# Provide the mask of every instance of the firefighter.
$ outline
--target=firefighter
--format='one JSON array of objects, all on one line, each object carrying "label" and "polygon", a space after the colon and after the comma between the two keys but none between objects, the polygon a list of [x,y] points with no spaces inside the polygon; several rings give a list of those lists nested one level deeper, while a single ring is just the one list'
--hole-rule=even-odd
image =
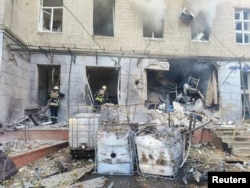
[{"label": "firefighter", "polygon": [[107,86],[103,85],[101,89],[97,90],[95,94],[94,95],[94,101],[93,112],[96,112],[98,110],[99,112],[100,108],[100,107],[103,103],[108,102],[108,97]]},{"label": "firefighter", "polygon": [[58,112],[60,104],[60,99],[66,96],[64,95],[66,94],[64,94],[59,91],[59,87],[58,86],[54,86],[54,88],[49,92],[48,99],[49,99],[48,104],[50,109],[51,117],[52,124],[58,123],[57,122],[58,116]]}]

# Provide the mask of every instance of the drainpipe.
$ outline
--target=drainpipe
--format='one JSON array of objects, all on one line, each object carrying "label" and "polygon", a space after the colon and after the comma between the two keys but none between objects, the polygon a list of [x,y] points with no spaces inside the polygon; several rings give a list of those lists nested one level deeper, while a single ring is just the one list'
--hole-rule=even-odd
[{"label": "drainpipe", "polygon": [[130,73],[131,65],[131,59],[130,57],[129,68],[128,75],[128,79],[127,83],[128,81],[127,86],[127,91],[126,104],[127,118],[128,124],[130,121],[129,115],[128,102],[129,88]]}]

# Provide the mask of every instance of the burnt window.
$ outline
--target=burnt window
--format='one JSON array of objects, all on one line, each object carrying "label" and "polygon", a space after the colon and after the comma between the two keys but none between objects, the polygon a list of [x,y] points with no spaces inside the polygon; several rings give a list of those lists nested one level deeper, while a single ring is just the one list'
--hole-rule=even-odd
[{"label": "burnt window", "polygon": [[143,37],[152,38],[163,38],[163,34],[164,26],[163,20],[162,19],[161,24],[160,26],[156,26],[149,23],[145,21],[143,23]]},{"label": "burnt window", "polygon": [[40,25],[40,29],[38,29],[42,32],[62,32],[62,27],[63,9],[63,0],[52,0],[54,1],[48,0],[41,0],[41,6]]},{"label": "burnt window", "polygon": [[114,16],[115,4],[115,0],[94,0],[94,13],[93,17],[94,27],[94,35],[109,36],[114,36]]},{"label": "burnt window", "polygon": [[250,42],[250,9],[236,9],[235,12],[235,23],[236,39],[236,43],[249,44]]},{"label": "burnt window", "polygon": [[200,12],[193,20],[191,23],[191,39],[194,41],[202,42],[203,41],[209,41],[210,30],[209,25],[207,22],[207,17],[205,13],[204,12]]}]

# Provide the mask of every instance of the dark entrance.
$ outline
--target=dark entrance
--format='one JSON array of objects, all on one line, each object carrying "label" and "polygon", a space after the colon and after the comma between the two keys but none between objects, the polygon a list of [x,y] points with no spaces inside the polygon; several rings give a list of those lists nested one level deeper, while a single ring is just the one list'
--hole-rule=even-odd
[{"label": "dark entrance", "polygon": [[60,66],[48,65],[38,65],[38,93],[39,105],[44,106],[48,105],[47,104],[47,98],[46,98],[50,90],[56,85],[58,85],[60,88]]},{"label": "dark entrance", "polygon": [[[102,87],[104,84],[105,86],[106,84],[109,97],[109,102],[114,104],[118,104],[117,93],[118,87],[119,75],[120,69],[118,68],[108,67],[86,67],[86,74],[89,85],[90,92],[92,93],[92,97],[94,95],[96,91]],[[87,98],[86,101],[88,101],[90,102]]]}]

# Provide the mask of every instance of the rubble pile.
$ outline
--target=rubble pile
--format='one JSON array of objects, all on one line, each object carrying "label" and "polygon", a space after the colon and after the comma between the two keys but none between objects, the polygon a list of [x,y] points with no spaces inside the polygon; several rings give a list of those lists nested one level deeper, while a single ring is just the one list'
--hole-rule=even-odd
[{"label": "rubble pile", "polygon": [[[61,187],[75,183],[79,179],[87,173],[93,170],[94,166],[93,161],[83,160],[73,160],[70,154],[70,150],[67,146],[67,148],[62,149],[55,153],[42,158],[19,169],[17,173],[13,176],[8,179],[1,182],[5,187],[44,187],[42,186],[49,187],[57,187],[57,186]],[[27,150],[31,150],[28,147]]]},{"label": "rubble pile", "polygon": [[[94,161],[90,159],[78,160],[73,159],[70,153],[70,147],[62,149],[55,153],[42,158],[19,169],[17,173],[6,180],[1,182],[0,186],[3,185],[6,187],[41,187],[41,183],[47,182],[46,185],[50,182],[54,185],[57,183],[66,187],[76,185],[83,182],[82,178],[84,177],[87,179],[92,178],[93,174],[87,173],[88,169],[94,171],[95,166]],[[204,187],[204,181],[206,184],[206,174],[210,171],[226,171],[230,172],[241,171],[245,171],[250,172],[250,161],[233,156],[229,156],[224,152],[215,148],[211,143],[195,144],[190,149],[189,156],[185,164],[178,171],[178,173],[174,183],[176,187],[182,187],[186,185],[194,185],[197,187]],[[151,179],[142,173],[138,173],[134,184],[143,184],[145,185],[150,184]],[[59,174],[65,174],[64,180],[58,178]],[[110,184],[110,176],[107,176],[105,182]],[[164,181],[157,179],[157,184]],[[114,186],[119,186],[119,182],[118,184],[114,184]],[[63,164],[65,168],[61,168]],[[80,169],[78,171],[72,169]],[[99,175],[99,177],[103,177],[103,175]],[[81,176],[80,180],[76,180]],[[20,144],[17,144],[17,149]]]}]

